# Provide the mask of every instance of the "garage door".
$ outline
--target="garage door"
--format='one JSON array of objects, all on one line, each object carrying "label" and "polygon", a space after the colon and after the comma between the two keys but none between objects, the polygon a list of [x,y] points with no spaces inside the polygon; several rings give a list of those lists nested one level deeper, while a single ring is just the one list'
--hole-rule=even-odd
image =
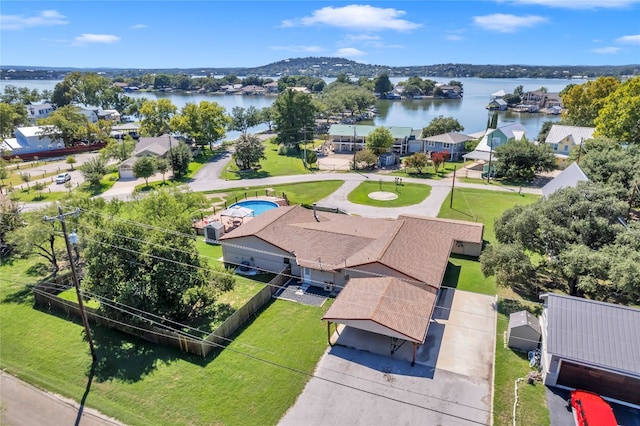
[{"label": "garage door", "polygon": [[587,390],[608,397],[640,405],[640,380],[606,371],[572,363],[563,361],[558,378],[557,384],[573,388]]}]

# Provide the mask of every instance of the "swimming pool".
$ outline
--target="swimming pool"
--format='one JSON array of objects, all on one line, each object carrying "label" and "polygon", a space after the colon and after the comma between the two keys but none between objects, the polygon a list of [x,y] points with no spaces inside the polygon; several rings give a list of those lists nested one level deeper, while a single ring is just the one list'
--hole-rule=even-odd
[{"label": "swimming pool", "polygon": [[274,202],[266,200],[245,200],[236,203],[229,207],[231,208],[235,206],[240,206],[251,209],[255,213],[252,215],[257,216],[267,211],[278,207],[278,205]]}]

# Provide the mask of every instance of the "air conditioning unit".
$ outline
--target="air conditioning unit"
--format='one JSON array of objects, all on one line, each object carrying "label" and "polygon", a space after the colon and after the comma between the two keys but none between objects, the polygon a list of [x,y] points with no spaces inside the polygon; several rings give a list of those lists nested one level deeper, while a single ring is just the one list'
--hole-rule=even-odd
[{"label": "air conditioning unit", "polygon": [[324,285],[324,290],[330,292],[332,292],[334,288],[334,284],[330,282],[325,282]]}]

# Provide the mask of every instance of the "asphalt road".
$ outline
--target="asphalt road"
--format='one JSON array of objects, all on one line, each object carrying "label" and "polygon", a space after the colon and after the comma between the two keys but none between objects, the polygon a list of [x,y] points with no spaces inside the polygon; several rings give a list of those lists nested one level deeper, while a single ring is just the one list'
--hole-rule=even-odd
[{"label": "asphalt road", "polygon": [[94,426],[114,426],[123,424],[109,418],[90,408],[82,407],[76,402],[65,397],[41,390],[16,378],[2,371],[0,375],[0,424],[15,426],[48,426],[71,425]]}]

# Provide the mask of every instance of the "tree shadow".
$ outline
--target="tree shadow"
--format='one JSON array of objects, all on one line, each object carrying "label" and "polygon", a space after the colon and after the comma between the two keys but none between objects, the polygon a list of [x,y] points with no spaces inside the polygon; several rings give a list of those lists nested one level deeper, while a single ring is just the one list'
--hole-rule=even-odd
[{"label": "tree shadow", "polygon": [[524,310],[528,311],[535,316],[539,316],[542,312],[542,305],[536,303],[533,307],[531,304],[523,304],[521,300],[507,299],[500,299],[497,303],[497,309],[499,313],[509,316],[511,313],[518,312]]}]

